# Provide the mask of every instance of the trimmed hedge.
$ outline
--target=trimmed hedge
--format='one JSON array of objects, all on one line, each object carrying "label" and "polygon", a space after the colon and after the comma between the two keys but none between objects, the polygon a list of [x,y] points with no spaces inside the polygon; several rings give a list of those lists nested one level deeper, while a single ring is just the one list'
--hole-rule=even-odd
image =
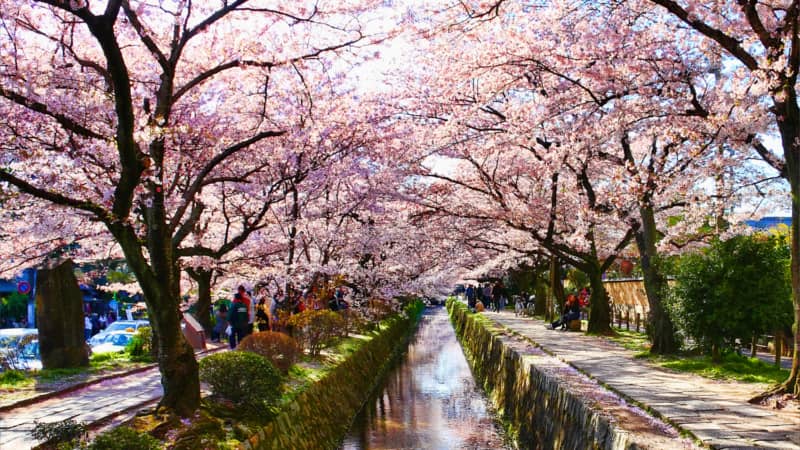
[{"label": "trimmed hedge", "polygon": [[263,414],[270,411],[281,395],[281,374],[269,360],[255,353],[240,351],[230,351],[210,355],[200,361],[200,380],[209,384],[213,393],[232,402],[247,414]]}]

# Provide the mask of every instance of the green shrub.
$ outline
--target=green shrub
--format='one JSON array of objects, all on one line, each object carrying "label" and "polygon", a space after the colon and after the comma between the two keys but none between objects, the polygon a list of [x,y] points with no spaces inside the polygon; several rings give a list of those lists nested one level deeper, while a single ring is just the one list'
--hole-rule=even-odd
[{"label": "green shrub", "polygon": [[286,374],[291,366],[295,364],[298,358],[299,354],[302,350],[295,339],[283,333],[268,331],[251,334],[244,338],[237,348],[242,351],[252,352],[261,356],[267,359],[277,368]]},{"label": "green shrub", "polygon": [[726,241],[715,241],[706,252],[682,257],[678,265],[675,287],[671,291],[667,304],[671,316],[676,325],[706,351],[710,350],[715,361],[719,361],[723,353],[733,349],[734,339],[739,338],[743,342],[749,342],[752,336],[766,333],[788,326],[792,321],[791,288],[789,270],[789,250],[785,240],[775,236],[753,235],[749,236],[738,236]]},{"label": "green shrub", "polygon": [[139,432],[129,427],[122,426],[112,429],[97,436],[93,442],[88,446],[88,450],[157,450],[161,448],[161,442],[157,439],[147,433]]},{"label": "green shrub", "polygon": [[229,351],[208,356],[200,361],[200,380],[208,384],[214,394],[229,400],[242,409],[246,414],[255,413],[262,414],[270,409],[276,402],[280,395],[281,374],[269,360],[252,352],[238,351]]},{"label": "green shrub", "polygon": [[308,350],[311,355],[318,355],[321,349],[332,345],[337,339],[345,334],[346,326],[345,320],[341,315],[329,310],[307,310],[299,314],[293,315],[289,320],[289,325],[293,327],[293,334],[297,341],[303,348]]},{"label": "green shrub", "polygon": [[150,327],[141,327],[137,329],[136,333],[126,347],[126,352],[130,354],[131,361],[143,361],[147,362],[152,360],[152,331]]},{"label": "green shrub", "polygon": [[25,372],[18,370],[11,369],[0,373],[0,384],[14,385],[23,381],[27,379]]},{"label": "green shrub", "polygon": [[34,420],[34,426],[30,434],[33,439],[43,442],[53,444],[63,443],[82,439],[86,434],[87,430],[85,424],[81,422],[77,422],[71,419],[67,419],[59,422],[43,423]]}]

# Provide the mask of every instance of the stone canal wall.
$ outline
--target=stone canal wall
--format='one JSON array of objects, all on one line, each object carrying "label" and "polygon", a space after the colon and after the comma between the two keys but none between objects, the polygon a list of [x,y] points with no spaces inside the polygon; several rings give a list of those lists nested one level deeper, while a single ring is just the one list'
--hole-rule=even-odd
[{"label": "stone canal wall", "polygon": [[390,322],[389,327],[373,337],[321,379],[306,389],[271,422],[239,447],[242,449],[334,449],[338,447],[355,417],[394,359],[407,345],[409,336],[415,328],[420,316],[420,311],[416,311],[409,317],[402,317]]},{"label": "stone canal wall", "polygon": [[448,305],[450,317],[478,384],[484,387],[510,435],[520,448],[569,449],[631,449],[652,447],[653,442],[642,442],[637,434],[620,426],[621,420],[606,412],[616,407],[608,407],[596,399],[592,391],[603,389],[567,365],[537,348],[530,342],[508,333],[482,315],[469,313],[463,303],[450,301]]}]

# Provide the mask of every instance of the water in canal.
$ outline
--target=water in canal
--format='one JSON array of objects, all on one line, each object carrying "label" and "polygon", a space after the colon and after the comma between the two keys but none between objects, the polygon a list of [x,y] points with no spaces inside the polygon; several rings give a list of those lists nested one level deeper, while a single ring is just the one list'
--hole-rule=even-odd
[{"label": "water in canal", "polygon": [[487,399],[475,382],[444,308],[429,308],[423,316],[406,352],[396,366],[390,370],[384,382],[357,417],[343,444],[344,450],[389,449],[497,449],[510,448],[489,406]]}]

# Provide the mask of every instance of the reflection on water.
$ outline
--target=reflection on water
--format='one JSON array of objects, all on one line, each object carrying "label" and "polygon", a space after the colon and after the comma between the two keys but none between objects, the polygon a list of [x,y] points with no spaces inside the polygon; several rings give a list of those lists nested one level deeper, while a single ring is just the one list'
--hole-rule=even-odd
[{"label": "reflection on water", "polygon": [[489,449],[510,448],[504,441],[502,431],[487,407],[487,399],[476,385],[446,313],[442,307],[427,311],[401,362],[388,374],[384,385],[360,412],[343,444],[344,450],[413,448],[420,449]]}]

